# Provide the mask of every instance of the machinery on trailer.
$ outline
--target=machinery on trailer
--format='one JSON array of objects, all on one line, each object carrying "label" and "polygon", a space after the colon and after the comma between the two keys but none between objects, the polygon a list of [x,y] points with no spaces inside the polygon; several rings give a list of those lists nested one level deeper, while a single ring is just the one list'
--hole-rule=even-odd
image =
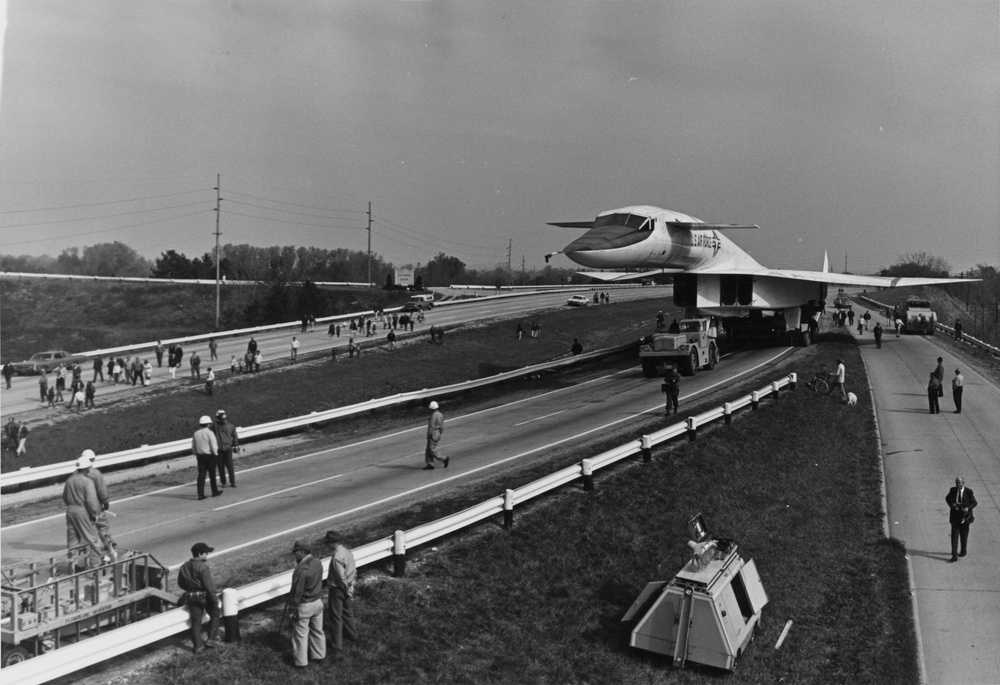
[{"label": "machinery on trailer", "polygon": [[693,375],[698,368],[713,369],[720,358],[716,341],[717,331],[709,318],[683,319],[679,324],[679,332],[658,332],[644,337],[641,342],[639,354],[644,375],[649,378],[657,376],[664,364],[677,364],[680,374],[687,376]]},{"label": "machinery on trailer", "polygon": [[623,617],[622,622],[636,621],[630,639],[630,646],[672,657],[674,666],[683,667],[689,661],[733,671],[759,629],[762,610],[768,600],[753,560],[744,561],[738,554],[735,541],[728,539],[711,539],[703,517],[699,514],[688,522],[692,557],[672,580],[650,582]]},{"label": "machinery on trailer", "polygon": [[150,554],[131,550],[120,550],[116,561],[76,573],[71,559],[82,553],[85,547],[61,551],[59,555],[26,562],[19,562],[2,568],[2,610],[0,614],[0,640],[2,644],[2,663],[5,667],[107,631],[119,628],[174,607],[179,597],[166,592],[170,572]]}]

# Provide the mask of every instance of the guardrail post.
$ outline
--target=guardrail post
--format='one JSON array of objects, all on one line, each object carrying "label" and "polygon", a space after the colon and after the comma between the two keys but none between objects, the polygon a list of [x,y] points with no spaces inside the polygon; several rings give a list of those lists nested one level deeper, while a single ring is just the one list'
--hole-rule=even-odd
[{"label": "guardrail post", "polygon": [[239,598],[238,593],[235,589],[227,588],[222,591],[222,608],[223,622],[225,633],[224,642],[231,643],[240,641],[240,635],[238,619],[238,606]]},{"label": "guardrail post", "polygon": [[773,381],[771,385],[772,392],[774,399],[778,399],[779,395],[780,387],[777,381]]},{"label": "guardrail post", "polygon": [[789,381],[789,386],[791,391],[794,391],[796,389],[797,379],[797,373],[793,372],[788,375]]},{"label": "guardrail post", "polygon": [[690,442],[695,442],[697,435],[697,425],[695,417],[688,417],[686,420],[688,436]]},{"label": "guardrail post", "polygon": [[405,576],[406,556],[405,558],[406,550],[405,531],[396,530],[394,534],[393,557],[393,576],[398,578]]},{"label": "guardrail post", "polygon": [[724,425],[731,425],[732,421],[732,403],[726,402],[724,405]]},{"label": "guardrail post", "polygon": [[645,464],[651,461],[651,437],[648,435],[642,435],[641,438],[641,447],[642,459]]},{"label": "guardrail post", "polygon": [[756,390],[751,392],[751,409],[754,411],[758,410],[759,407],[761,392]]},{"label": "guardrail post", "polygon": [[514,491],[510,489],[506,489],[504,496],[504,501],[503,505],[504,515],[504,529],[509,530],[512,528],[513,524]]},{"label": "guardrail post", "polygon": [[591,460],[585,459],[581,461],[584,490],[585,491],[589,492],[593,490],[593,480]]}]

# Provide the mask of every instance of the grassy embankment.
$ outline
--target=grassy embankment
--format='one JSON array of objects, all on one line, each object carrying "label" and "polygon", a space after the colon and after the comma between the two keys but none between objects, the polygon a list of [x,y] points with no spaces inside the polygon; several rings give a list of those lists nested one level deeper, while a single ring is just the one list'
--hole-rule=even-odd
[{"label": "grassy embankment", "polygon": [[[362,571],[356,605],[363,638],[339,665],[316,665],[306,673],[294,673],[286,661],[288,635],[274,636],[281,604],[243,618],[243,642],[195,659],[178,639],[173,654],[128,677],[131,682],[185,683],[430,682],[563,683],[694,683],[726,678],[727,682],[864,683],[909,683],[917,681],[915,645],[903,547],[882,537],[877,446],[868,385],[850,385],[860,402],[854,410],[801,388],[698,438],[658,451],[649,465],[636,461],[599,475],[594,493],[571,487],[518,511],[514,529],[508,533],[495,520],[411,555],[405,578],[391,578],[387,565]],[[770,599],[760,636],[732,677],[703,668],[673,669],[668,659],[628,649],[628,628],[618,620],[648,581],[670,579],[685,560],[686,520],[701,511],[715,534],[736,538],[745,557],[755,559]],[[495,494],[500,485],[494,483],[449,504],[447,499],[344,533],[357,545]],[[850,369],[861,369],[860,355],[850,338],[834,334],[796,359],[800,374],[843,355]],[[228,580],[233,584],[290,568],[291,558],[280,544]],[[795,623],[781,651],[772,648],[787,619]],[[621,442],[618,438],[585,450],[594,454]],[[747,392],[746,384],[726,392]]]},{"label": "grassy embankment", "polygon": [[[230,375],[228,371],[221,373],[212,396],[206,395],[203,382],[180,378],[176,383],[136,389],[104,400],[98,387],[97,410],[71,415],[63,408],[38,410],[20,418],[31,422],[28,456],[16,459],[4,452],[2,470],[73,460],[85,446],[96,451],[97,455],[186,438],[197,428],[198,417],[224,407],[233,423],[246,426],[357,403],[374,398],[461,382],[566,356],[574,337],[578,337],[587,351],[637,340],[647,329],[655,313],[655,303],[633,302],[605,306],[544,311],[523,318],[526,329],[534,319],[542,326],[541,338],[514,340],[514,321],[489,322],[448,332],[442,345],[431,344],[425,333],[407,343],[404,336],[391,353],[384,346],[384,334],[360,342],[368,348],[359,358],[349,359],[342,353],[334,363],[325,355],[304,355],[294,364],[286,359],[264,363],[261,374]],[[319,328],[304,335],[327,339],[327,333]],[[333,428],[339,432],[353,423],[343,420]],[[433,324],[435,312],[430,312],[427,321]]]}]

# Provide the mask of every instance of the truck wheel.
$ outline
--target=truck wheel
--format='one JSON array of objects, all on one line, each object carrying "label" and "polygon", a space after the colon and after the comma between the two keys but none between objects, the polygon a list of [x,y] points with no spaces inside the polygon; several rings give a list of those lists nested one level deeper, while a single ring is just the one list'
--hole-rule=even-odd
[{"label": "truck wheel", "polygon": [[714,344],[710,344],[708,352],[708,358],[704,368],[707,370],[711,370],[715,367],[718,362],[718,352],[717,348]]},{"label": "truck wheel", "polygon": [[642,367],[643,373],[646,378],[653,378],[657,376],[657,371],[655,361],[651,359],[642,359]]},{"label": "truck wheel", "polygon": [[698,359],[697,350],[692,349],[687,357],[682,358],[679,364],[679,368],[681,375],[688,376],[693,376],[698,365]]}]

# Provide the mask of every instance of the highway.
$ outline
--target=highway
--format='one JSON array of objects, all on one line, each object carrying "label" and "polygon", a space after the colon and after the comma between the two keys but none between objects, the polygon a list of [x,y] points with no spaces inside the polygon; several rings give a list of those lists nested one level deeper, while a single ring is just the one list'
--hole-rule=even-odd
[{"label": "highway", "polygon": [[[413,503],[430,493],[437,494],[482,478],[495,478],[506,464],[544,462],[555,449],[663,414],[663,400],[659,379],[646,379],[637,366],[573,386],[468,414],[462,412],[460,401],[442,402],[447,422],[441,450],[452,459],[449,469],[422,470],[425,429],[423,420],[404,430],[246,470],[237,469],[238,489],[225,488],[223,496],[198,502],[193,482],[120,500],[113,498],[112,530],[119,545],[151,552],[167,566],[177,566],[186,559],[193,540],[209,537],[218,557],[276,538],[321,535],[326,528],[387,505]],[[5,563],[65,549],[65,521],[62,513],[2,529],[2,553]],[[682,382],[682,402],[746,376],[795,350],[788,348],[749,351],[730,357],[713,371],[700,373]],[[193,458],[177,460],[178,465],[192,465]],[[497,495],[505,487],[497,480]]]},{"label": "highway", "polygon": [[[438,306],[425,313],[425,322],[414,326],[414,332],[427,332],[432,325],[449,327],[484,319],[513,319],[537,310],[565,307],[569,293],[545,292],[509,298],[469,300],[457,305]],[[334,346],[339,354],[346,354],[349,336],[349,320],[342,328],[340,338],[330,337],[327,332],[328,324],[317,323],[315,330],[302,333],[298,325],[290,324],[288,328],[253,335],[263,355],[263,369],[279,360],[289,360],[291,339],[295,335],[300,341],[299,356],[322,352],[327,355]],[[211,361],[207,341],[183,344],[184,364],[176,373],[178,381],[171,378],[165,358],[163,367],[158,369],[152,349],[141,353],[143,359],[149,358],[153,366],[151,385],[183,382],[190,377],[189,355],[197,351],[202,360],[201,367],[203,378],[209,366],[218,373],[228,374],[232,355],[240,358],[246,352],[250,334],[232,335],[222,331],[218,336],[217,361]],[[14,376],[11,389],[0,389],[0,419],[46,407],[39,401],[38,376]],[[630,301],[640,299],[651,299],[650,322],[654,319],[657,309],[671,306],[672,286],[654,286],[612,290],[613,301]],[[108,396],[136,391],[131,385],[110,383],[105,369],[105,383],[97,382],[96,404]],[[357,336],[355,341],[365,345],[384,340],[386,333],[380,326],[372,338]],[[93,378],[92,363],[84,363],[82,379],[86,382]],[[49,382],[54,384],[54,374],[49,373]],[[595,291],[581,291],[592,297]]]},{"label": "highway", "polygon": [[[923,668],[928,683],[1000,683],[1000,584],[996,570],[1000,564],[1000,388],[929,338],[887,333],[879,350],[869,332],[858,339],[875,400],[883,450],[889,534],[905,543],[913,575],[918,635],[922,646]],[[969,556],[950,564],[950,527],[945,496],[960,474],[979,500],[969,537]],[[946,387],[939,414],[929,415],[926,387],[938,357],[944,357]],[[965,382],[963,413],[955,415],[950,383],[956,368],[961,368]],[[871,310],[875,320],[885,321],[878,311]]]}]

